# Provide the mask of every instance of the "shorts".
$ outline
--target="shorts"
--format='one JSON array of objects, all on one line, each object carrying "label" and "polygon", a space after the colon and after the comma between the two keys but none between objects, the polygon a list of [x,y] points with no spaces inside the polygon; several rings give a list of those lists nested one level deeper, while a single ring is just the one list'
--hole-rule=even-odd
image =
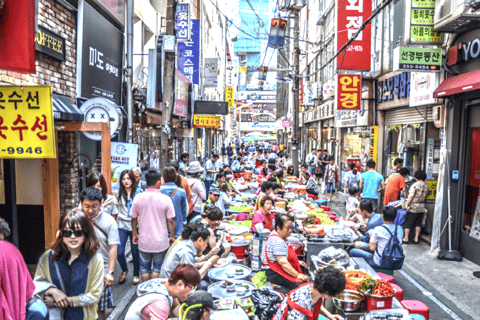
[{"label": "shorts", "polygon": [[[166,249],[165,251],[156,253],[151,253],[139,251],[140,255],[140,273],[143,274],[150,273],[151,271],[159,273],[164,260],[165,255],[167,251]],[[153,271],[152,268],[152,263],[153,265]]]},{"label": "shorts", "polygon": [[325,193],[335,193],[336,185],[336,183],[334,182],[328,182],[326,183],[325,184]]},{"label": "shorts", "polygon": [[112,296],[111,287],[108,288],[103,290],[100,300],[98,304],[98,310],[100,311],[104,311],[108,309],[113,307],[113,301]]},{"label": "shorts", "polygon": [[[225,249],[223,245],[223,243],[220,247],[220,251],[215,255],[218,255],[220,257],[221,255],[225,253]],[[203,251],[203,255],[204,255],[208,254],[211,250],[210,246],[206,246],[208,247]]]}]

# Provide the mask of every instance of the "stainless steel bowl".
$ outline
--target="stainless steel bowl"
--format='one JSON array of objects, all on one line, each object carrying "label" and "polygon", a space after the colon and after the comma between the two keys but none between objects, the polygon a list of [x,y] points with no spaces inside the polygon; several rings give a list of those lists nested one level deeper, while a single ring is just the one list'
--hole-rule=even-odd
[{"label": "stainless steel bowl", "polygon": [[333,298],[333,302],[336,307],[337,308],[346,312],[350,312],[355,311],[359,309],[364,299],[364,295],[358,291],[350,290],[345,290]]}]

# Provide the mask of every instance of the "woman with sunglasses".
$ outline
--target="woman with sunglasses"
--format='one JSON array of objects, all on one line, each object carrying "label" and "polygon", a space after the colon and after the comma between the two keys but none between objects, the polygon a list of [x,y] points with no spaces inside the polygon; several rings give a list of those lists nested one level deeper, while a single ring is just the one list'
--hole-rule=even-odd
[{"label": "woman with sunglasses", "polygon": [[39,260],[34,279],[38,294],[43,294],[43,300],[49,309],[51,319],[83,319],[88,320],[97,318],[97,306],[103,290],[104,278],[103,258],[97,251],[99,244],[91,221],[86,217],[84,213],[76,209],[60,217],[59,235],[51,250],[46,251]]},{"label": "woman with sunglasses", "polygon": [[117,259],[121,267],[122,271],[119,278],[119,283],[121,284],[125,282],[128,271],[128,267],[125,255],[125,248],[129,237],[131,242],[131,249],[133,260],[133,264],[134,268],[133,273],[133,284],[138,284],[140,281],[139,274],[140,276],[140,259],[138,245],[133,244],[132,238],[133,240],[130,212],[134,197],[143,190],[137,187],[137,182],[134,173],[130,170],[123,170],[120,175],[120,188],[118,192],[118,201],[119,205],[117,222],[120,240],[120,245],[118,246]]}]

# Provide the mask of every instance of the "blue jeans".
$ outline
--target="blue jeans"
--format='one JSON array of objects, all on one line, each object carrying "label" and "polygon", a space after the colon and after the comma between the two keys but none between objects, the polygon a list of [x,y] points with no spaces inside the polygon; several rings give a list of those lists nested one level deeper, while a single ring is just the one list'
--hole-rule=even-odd
[{"label": "blue jeans", "polygon": [[133,263],[134,267],[133,274],[135,276],[139,276],[140,262],[139,254],[138,245],[133,244],[132,240],[133,236],[132,235],[132,231],[127,230],[118,228],[121,245],[118,246],[117,255],[117,259],[121,267],[122,271],[126,271],[128,268],[127,262],[125,256],[125,249],[128,238],[130,238],[132,255],[133,257]]},{"label": "blue jeans", "polygon": [[209,196],[209,192],[210,188],[214,181],[212,180],[205,180],[204,183],[205,181],[205,185],[207,200]]},{"label": "blue jeans", "polygon": [[[144,252],[140,251],[140,270],[142,274],[146,274],[152,272],[160,273],[163,262],[168,249],[167,250],[160,252],[156,253],[152,253]],[[153,264],[153,269],[152,267]]]},{"label": "blue jeans", "polygon": [[351,249],[349,253],[350,257],[358,257],[362,258],[368,263],[369,263],[372,268],[379,268],[376,264],[371,261],[373,253],[368,252],[360,249]]}]

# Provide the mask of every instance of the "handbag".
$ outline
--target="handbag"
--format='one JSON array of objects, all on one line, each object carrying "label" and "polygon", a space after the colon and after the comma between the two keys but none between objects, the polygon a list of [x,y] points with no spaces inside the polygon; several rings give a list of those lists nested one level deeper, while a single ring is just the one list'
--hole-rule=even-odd
[{"label": "handbag", "polygon": [[[199,196],[198,193],[194,201],[193,202],[191,201],[188,202],[189,210],[189,214],[191,214],[194,210],[195,204],[198,199]],[[191,190],[197,181],[196,181],[191,184],[193,185],[190,185]]]}]

